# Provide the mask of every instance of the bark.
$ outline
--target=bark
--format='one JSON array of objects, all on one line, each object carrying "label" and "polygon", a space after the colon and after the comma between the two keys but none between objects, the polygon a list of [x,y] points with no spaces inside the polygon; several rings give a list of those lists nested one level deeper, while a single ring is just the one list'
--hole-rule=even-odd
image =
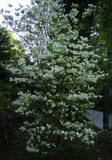
[{"label": "bark", "polygon": [[106,85],[104,88],[104,105],[103,118],[103,129],[108,129],[109,127],[109,119],[110,105],[110,98],[109,89],[109,85]]}]

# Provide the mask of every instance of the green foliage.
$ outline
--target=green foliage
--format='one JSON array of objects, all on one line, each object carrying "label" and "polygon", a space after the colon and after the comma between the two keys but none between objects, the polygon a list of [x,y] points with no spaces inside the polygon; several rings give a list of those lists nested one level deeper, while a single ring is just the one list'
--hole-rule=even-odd
[{"label": "green foliage", "polygon": [[105,77],[106,81],[110,81],[108,80],[111,79],[112,71],[111,64],[112,58],[111,54],[112,50],[112,44],[111,46],[112,36],[111,38],[112,30],[111,24],[112,20],[112,16],[111,12],[112,8],[112,1],[110,0],[104,0],[104,2],[101,1],[97,4],[99,4],[98,7],[96,18],[95,32],[98,33],[95,36],[96,46],[97,52],[102,55],[102,59],[101,60],[100,65],[104,71],[105,73]]},{"label": "green foliage", "polygon": [[[111,93],[112,87],[111,83],[112,79],[112,47],[111,43],[112,39],[111,35],[112,33],[112,29],[111,24],[112,20],[112,16],[111,12],[112,8],[112,1],[110,0],[105,0],[103,1],[99,1],[98,5],[97,6],[96,12],[95,23],[92,38],[95,51],[100,55],[101,55],[101,60],[100,58],[99,64],[100,68],[104,71],[105,75],[105,77],[102,82],[101,80],[97,88],[98,92],[102,92],[103,97],[102,101],[96,100],[99,101],[99,105],[97,101],[97,107],[98,105],[102,106],[102,110],[107,108],[108,111],[110,107],[110,112],[111,110],[111,103],[112,105],[111,98]],[[108,94],[104,95],[105,89],[108,88],[109,88]],[[107,99],[108,96],[108,101]],[[107,114],[106,112],[105,114]]]},{"label": "green foliage", "polygon": [[8,30],[1,26],[0,29],[0,99],[1,99],[0,103],[1,107],[10,108],[11,103],[13,103],[10,101],[14,100],[15,92],[14,90],[15,86],[12,82],[9,82],[9,78],[11,74],[6,68],[6,65],[11,63],[12,65],[17,64],[20,60],[21,62],[22,58],[23,50],[18,41],[14,39],[12,35]]},{"label": "green foliage", "polygon": [[[90,145],[94,145],[94,138],[96,134],[94,130],[91,127],[90,123],[85,120],[84,115],[86,111],[94,106],[94,100],[96,97],[94,93],[94,86],[97,82],[103,76],[98,65],[99,60],[100,56],[99,56],[93,52],[91,46],[88,45],[88,39],[79,35],[78,20],[77,18],[78,12],[76,8],[73,8],[70,13],[64,15],[62,11],[61,5],[55,0],[50,0],[46,1],[42,0],[34,4],[30,7],[24,10],[24,14],[22,16],[18,22],[12,21],[14,19],[9,19],[9,25],[11,20],[13,25],[17,32],[24,32],[22,39],[24,39],[23,44],[25,48],[27,46],[26,50],[28,49],[30,60],[31,58],[32,63],[27,65],[23,62],[19,63],[17,67],[13,67],[9,64],[9,69],[15,77],[10,78],[10,81],[15,82],[18,84],[29,86],[18,93],[18,98],[13,103],[13,105],[18,107],[16,112],[27,117],[29,121],[25,121],[23,127],[21,127],[21,130],[26,132],[28,136],[28,140],[26,149],[30,152],[36,152],[42,154],[46,154],[55,152],[56,148],[61,148],[63,151],[63,143],[74,143],[77,138],[83,143]],[[73,20],[74,28],[71,25],[69,19]],[[20,13],[23,13],[23,8],[22,11],[20,9]]]},{"label": "green foliage", "polygon": [[8,30],[1,26],[0,29],[0,38],[1,36],[0,43],[0,62],[4,64],[10,63],[11,61],[11,64],[14,60],[16,62],[22,58],[22,55],[24,51],[23,50],[19,42],[19,41],[14,39],[11,32],[8,31]]},{"label": "green foliage", "polygon": [[109,49],[110,48],[112,48],[111,44],[112,38],[110,35],[111,35],[112,31],[111,22],[112,24],[112,15],[111,11],[112,7],[112,1],[110,0],[105,0],[104,2],[100,2],[99,9],[99,14],[97,16],[97,20],[99,21],[97,21],[99,25],[98,30],[100,34],[100,38],[104,41],[105,47]]}]

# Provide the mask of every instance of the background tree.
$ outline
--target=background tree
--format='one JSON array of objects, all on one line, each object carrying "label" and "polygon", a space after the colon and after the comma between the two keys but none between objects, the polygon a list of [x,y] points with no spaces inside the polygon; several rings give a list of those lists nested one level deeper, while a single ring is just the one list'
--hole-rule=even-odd
[{"label": "background tree", "polygon": [[[11,73],[10,72],[6,70],[6,64],[10,64],[10,63],[14,65],[18,63],[18,62],[22,60],[23,49],[22,48],[20,45],[19,41],[14,39],[12,35],[8,30],[1,26],[0,29],[0,83],[1,85],[0,86],[1,98],[4,102],[5,100],[5,107],[11,106],[10,105],[11,103],[11,94],[13,94],[12,90],[13,90],[13,85],[10,81],[9,83],[9,78]],[[2,98],[2,94],[4,94],[4,98]],[[15,95],[12,96],[13,97]]]},{"label": "background tree", "polygon": [[9,79],[12,74],[6,69],[6,65],[9,64],[16,66],[18,62],[22,60],[22,57],[23,51],[22,47],[21,47],[19,42],[13,38],[12,33],[10,32],[5,28],[1,26],[0,27],[0,113],[1,117],[0,122],[1,120],[1,125],[2,131],[0,131],[0,136],[3,142],[6,138],[6,143],[8,143],[7,137],[6,124],[6,116],[5,114],[6,110],[10,110],[10,112],[14,111],[14,109],[10,106],[12,106],[12,102],[16,97],[17,93],[19,90],[18,86],[14,83],[10,82]]},{"label": "background tree", "polygon": [[96,18],[95,32],[96,32],[94,41],[95,43],[97,52],[102,56],[101,60],[99,65],[105,73],[105,78],[102,82],[103,94],[103,102],[102,102],[104,110],[104,128],[108,128],[109,124],[109,114],[111,110],[110,105],[111,107],[112,102],[111,101],[111,92],[112,88],[111,84],[112,66],[111,68],[112,55],[111,50],[112,52],[111,39],[112,41],[111,33],[112,35],[112,30],[111,26],[112,18],[111,12],[112,8],[112,2],[109,0],[105,0],[98,3],[98,8]]}]

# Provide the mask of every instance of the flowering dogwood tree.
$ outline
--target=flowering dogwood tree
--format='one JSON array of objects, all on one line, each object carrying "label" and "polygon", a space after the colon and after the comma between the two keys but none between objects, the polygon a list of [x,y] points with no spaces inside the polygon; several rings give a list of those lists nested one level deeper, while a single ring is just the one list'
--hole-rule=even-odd
[{"label": "flowering dogwood tree", "polygon": [[98,67],[98,60],[100,57],[92,51],[92,47],[88,43],[88,39],[84,37],[79,36],[78,21],[77,16],[78,12],[75,5],[72,8],[71,12],[65,15],[63,14],[63,10],[61,4],[54,0],[37,0],[33,5],[25,10],[21,9],[20,12],[24,13],[20,20],[15,20],[16,24],[11,21],[12,18],[8,19],[11,25],[15,31],[19,33],[22,29],[23,34],[20,34],[23,40],[24,38],[23,44],[28,50],[30,54],[32,63],[28,65],[22,62],[15,68],[9,68],[15,76],[15,78],[10,78],[10,80],[19,83],[27,84],[27,89],[24,90],[18,93],[18,98],[12,103],[16,106],[18,106],[16,112],[21,115],[25,115],[28,119],[21,128],[21,130],[26,131],[28,135],[27,150],[31,152],[37,152],[45,154],[49,152],[51,149],[55,148],[68,141],[73,142],[77,137],[80,141],[89,145],[94,143],[94,139],[95,133],[91,128],[88,122],[84,119],[84,114],[86,110],[92,108],[94,105],[94,100],[96,97],[94,93],[94,86],[98,80],[102,77],[102,73]]}]

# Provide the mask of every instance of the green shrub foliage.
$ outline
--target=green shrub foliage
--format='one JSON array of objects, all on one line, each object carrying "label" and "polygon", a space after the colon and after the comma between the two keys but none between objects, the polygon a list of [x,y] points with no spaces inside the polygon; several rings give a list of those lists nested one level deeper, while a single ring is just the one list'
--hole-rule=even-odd
[{"label": "green shrub foliage", "polygon": [[[30,60],[31,58],[32,63],[26,65],[25,63],[21,62],[17,68],[9,68],[16,77],[14,78],[10,78],[10,80],[19,83],[27,84],[27,90],[22,90],[18,94],[18,98],[12,103],[18,107],[16,112],[27,117],[27,119],[21,129],[22,130],[27,132],[28,138],[27,146],[27,150],[31,152],[38,152],[44,154],[46,154],[57,147],[63,146],[63,143],[68,141],[73,143],[77,138],[83,143],[90,145],[94,143],[94,137],[96,134],[91,127],[84,117],[85,110],[92,108],[94,104],[94,100],[96,97],[94,93],[94,86],[101,77],[102,79],[102,74],[98,66],[98,61],[100,57],[92,51],[92,47],[88,43],[88,39],[84,37],[79,36],[78,21],[77,17],[78,13],[75,4],[70,13],[64,15],[62,7],[60,1],[50,0],[37,0],[35,4],[34,2],[30,8],[20,11],[25,14],[21,17],[21,25],[15,30],[19,32],[21,28],[25,31],[23,36],[24,40],[23,43],[28,49],[31,55]],[[19,20],[16,24],[19,25]]]}]

